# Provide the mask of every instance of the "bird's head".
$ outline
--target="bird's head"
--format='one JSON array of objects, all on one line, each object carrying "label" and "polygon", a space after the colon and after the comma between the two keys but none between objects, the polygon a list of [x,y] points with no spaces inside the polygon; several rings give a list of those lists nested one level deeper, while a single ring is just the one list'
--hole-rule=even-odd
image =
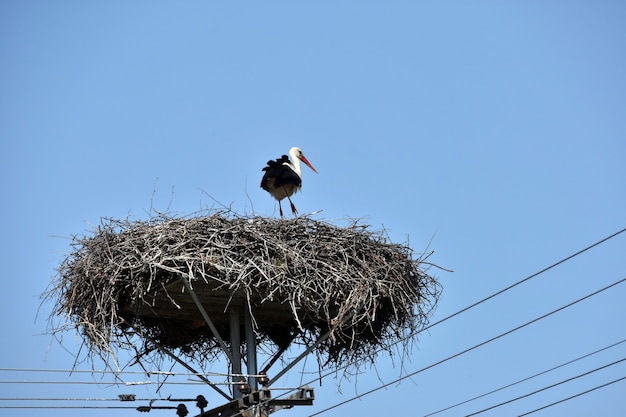
[{"label": "bird's head", "polygon": [[298,158],[300,160],[316,173],[317,173],[317,171],[307,159],[304,155],[301,149],[297,147],[292,147],[289,152],[292,159]]}]

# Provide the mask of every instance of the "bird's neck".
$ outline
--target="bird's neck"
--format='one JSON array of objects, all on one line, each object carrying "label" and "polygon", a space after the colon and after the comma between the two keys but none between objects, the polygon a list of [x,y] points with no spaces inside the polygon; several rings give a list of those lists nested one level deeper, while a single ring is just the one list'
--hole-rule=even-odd
[{"label": "bird's neck", "polygon": [[301,165],[300,160],[297,156],[292,153],[290,153],[290,163],[291,167],[297,174],[297,175],[301,177],[302,173],[301,172]]}]

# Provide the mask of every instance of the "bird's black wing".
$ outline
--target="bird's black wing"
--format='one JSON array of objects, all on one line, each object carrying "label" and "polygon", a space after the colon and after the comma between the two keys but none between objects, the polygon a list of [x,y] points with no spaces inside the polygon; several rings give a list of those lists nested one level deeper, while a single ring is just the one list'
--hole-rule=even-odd
[{"label": "bird's black wing", "polygon": [[288,184],[292,184],[297,186],[301,186],[301,178],[287,165],[284,164],[289,162],[289,160],[287,155],[283,155],[282,157],[275,160],[268,161],[267,166],[262,169],[265,173],[261,182],[261,187],[268,192],[269,180],[273,178],[272,185],[274,188],[281,187]]},{"label": "bird's black wing", "polygon": [[279,165],[282,165],[283,162],[288,161],[287,155],[283,155],[282,157],[275,160],[269,160],[266,166],[261,170],[266,172],[264,173],[260,186],[267,191],[267,183],[269,178],[274,178],[275,176],[276,170]]},{"label": "bird's black wing", "polygon": [[302,182],[301,177],[297,175],[295,171],[286,165],[281,165],[275,169],[274,178],[274,187],[280,187],[291,184],[300,187]]}]

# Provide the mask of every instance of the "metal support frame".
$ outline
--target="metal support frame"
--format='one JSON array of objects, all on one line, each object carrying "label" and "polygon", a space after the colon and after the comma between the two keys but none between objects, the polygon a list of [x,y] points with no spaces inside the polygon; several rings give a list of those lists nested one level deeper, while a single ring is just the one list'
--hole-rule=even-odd
[{"label": "metal support frame", "polygon": [[239,382],[237,374],[238,375],[242,374],[240,345],[241,345],[240,325],[239,314],[235,311],[231,311],[229,315],[229,319],[231,347],[232,362],[231,363],[231,372],[233,375],[231,379],[233,383],[232,388],[233,397],[238,398],[242,396],[242,394],[236,387],[235,383]]},{"label": "metal support frame", "polygon": [[233,358],[230,351],[223,340],[221,336],[214,325],[208,314],[202,305],[197,295],[191,286],[189,280],[192,278],[188,275],[186,273],[187,277],[182,279],[184,285],[189,292],[193,300],[201,314],[203,318],[209,327],[211,331],[229,360],[233,363]]},{"label": "metal support frame", "polygon": [[[282,355],[287,349],[288,349],[289,345],[282,347],[271,357],[269,361],[265,366],[260,372],[263,373],[267,374],[269,370],[274,364]],[[290,342],[293,341],[293,337]]]},{"label": "metal support frame", "polygon": [[256,376],[258,374],[257,365],[257,355],[256,336],[253,327],[251,314],[248,308],[245,311],[245,330],[246,336],[247,358],[247,366],[248,382],[251,390],[256,391],[258,387],[255,374]]},{"label": "metal support frame", "polygon": [[313,345],[308,348],[300,355],[288,365],[279,372],[272,378],[267,386],[269,387],[287,372],[294,366],[303,359],[316,348],[331,335],[334,330],[333,328],[319,338]]},{"label": "metal support frame", "polygon": [[[316,342],[280,371],[262,389],[258,391],[257,375],[258,375],[256,335],[254,331],[252,315],[249,307],[244,309],[244,323],[246,346],[246,364],[249,386],[252,392],[245,395],[238,391],[235,384],[232,385],[233,398],[228,395],[168,350],[152,340],[159,349],[171,357],[180,364],[192,372],[231,402],[209,411],[203,412],[199,416],[206,417],[225,417],[240,413],[244,409],[260,405],[271,407],[276,411],[282,408],[290,408],[296,405],[312,405],[314,397],[313,390],[307,387],[301,388],[299,392],[283,400],[271,399],[270,386],[314,350],[332,334],[334,327],[318,338]],[[241,339],[240,329],[241,325],[239,314],[231,309],[229,319],[231,348],[229,349],[209,316],[191,285],[192,277],[188,274],[182,273],[182,282],[212,333],[231,364],[232,382],[237,382],[236,377],[242,374],[242,361],[240,349]],[[284,352],[286,348],[279,350],[264,370],[265,373]]]},{"label": "metal support frame", "polygon": [[[140,336],[147,338],[152,343],[162,352],[169,356],[178,363],[197,376],[201,380],[206,383],[228,400],[232,400],[233,398],[222,390],[196,370],[176,356],[176,355],[148,335],[143,334]],[[131,327],[136,333],[140,334],[142,332],[136,326],[124,319],[123,318],[124,323]]]},{"label": "metal support frame", "polygon": [[[191,285],[191,275],[183,273],[182,282],[186,289],[189,293],[206,323],[230,362],[233,374],[242,374],[241,365],[241,355],[239,349],[241,341],[239,314],[235,311],[230,312],[229,320],[231,344],[231,348],[229,349],[209,316]],[[246,307],[244,317],[244,323],[247,352],[246,359],[248,382],[250,388],[253,392],[257,391],[258,387],[256,375],[258,375],[257,362],[257,352],[256,337],[253,326],[251,311]],[[232,392],[234,398],[241,397],[242,394],[233,386]],[[178,359],[173,354],[166,352],[184,366],[188,366]],[[225,395],[222,391],[218,389],[222,395]],[[232,381],[237,382],[234,376]]]},{"label": "metal support frame", "polygon": [[[288,365],[280,371],[277,375],[272,378],[267,386],[269,387],[310,353],[314,350],[323,342],[332,335],[338,324],[334,324],[330,329],[330,330],[318,338],[318,339],[313,345],[308,348],[300,355]],[[342,316],[341,321],[349,320],[353,316],[354,312],[350,312],[343,317]]]}]

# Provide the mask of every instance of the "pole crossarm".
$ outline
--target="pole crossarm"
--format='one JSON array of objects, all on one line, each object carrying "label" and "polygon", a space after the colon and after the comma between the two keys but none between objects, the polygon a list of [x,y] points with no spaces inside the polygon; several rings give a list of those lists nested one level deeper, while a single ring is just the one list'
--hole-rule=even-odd
[{"label": "pole crossarm", "polygon": [[271,399],[268,404],[276,411],[282,408],[291,408],[296,405],[312,405],[315,398],[313,388],[306,386],[305,387],[299,388],[298,392],[286,398],[282,399]]},{"label": "pole crossarm", "polygon": [[297,392],[288,397],[279,399],[272,399],[271,394],[271,390],[267,388],[263,388],[259,390],[231,401],[225,404],[197,415],[196,417],[230,417],[236,415],[245,415],[245,410],[255,406],[259,406],[264,407],[270,413],[281,409],[290,408],[299,405],[312,405],[315,398],[313,389],[307,386],[298,389]]}]

